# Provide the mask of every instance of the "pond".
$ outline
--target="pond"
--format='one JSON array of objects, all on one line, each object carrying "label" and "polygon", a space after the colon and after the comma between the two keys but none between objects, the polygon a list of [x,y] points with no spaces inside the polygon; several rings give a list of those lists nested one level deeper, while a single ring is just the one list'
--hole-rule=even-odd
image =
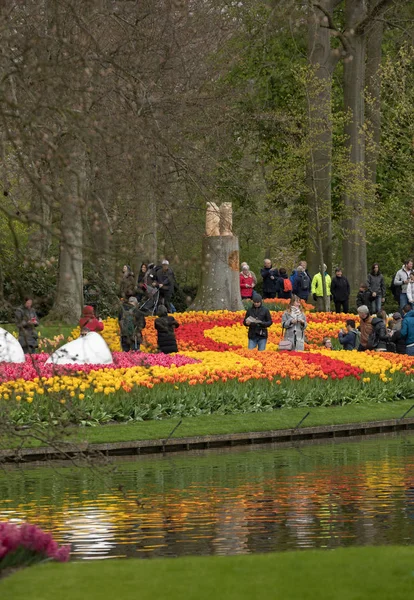
[{"label": "pond", "polygon": [[23,520],[38,524],[53,533],[59,542],[72,543],[75,558],[141,557],[251,553],[311,548],[334,548],[340,546],[414,543],[414,436],[368,440],[361,443],[336,443],[280,448],[269,447],[247,451],[210,452],[181,456],[149,457],[117,462],[105,468],[44,467],[2,472],[0,476],[0,520]]}]

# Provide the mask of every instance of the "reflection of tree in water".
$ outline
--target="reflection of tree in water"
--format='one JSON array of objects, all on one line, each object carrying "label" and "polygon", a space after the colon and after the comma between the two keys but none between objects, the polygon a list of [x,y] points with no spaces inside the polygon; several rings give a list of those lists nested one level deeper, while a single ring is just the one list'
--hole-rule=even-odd
[{"label": "reflection of tree in water", "polygon": [[123,556],[178,556],[188,554],[233,554],[315,547],[414,542],[413,493],[414,458],[411,446],[388,441],[377,444],[377,460],[373,458],[373,446],[348,444],[348,450],[338,456],[328,448],[316,455],[310,447],[305,458],[290,450],[260,451],[177,460],[165,459],[119,465],[117,472],[104,473],[98,482],[87,469],[57,476],[52,470],[27,472],[25,478],[7,476],[0,479],[0,519],[17,518],[35,522],[54,533],[59,541],[73,541],[78,555]]}]

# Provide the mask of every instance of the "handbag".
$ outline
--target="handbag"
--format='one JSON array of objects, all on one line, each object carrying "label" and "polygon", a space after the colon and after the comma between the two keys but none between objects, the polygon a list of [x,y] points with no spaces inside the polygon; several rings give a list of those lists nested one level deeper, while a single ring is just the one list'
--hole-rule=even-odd
[{"label": "handbag", "polygon": [[[291,340],[283,339],[279,342],[278,350],[280,350],[291,351],[293,348],[293,343]],[[285,328],[283,324],[282,326],[282,333]]]},{"label": "handbag", "polygon": [[281,340],[279,343],[278,350],[280,350],[291,351],[293,348],[293,344],[291,340]]}]

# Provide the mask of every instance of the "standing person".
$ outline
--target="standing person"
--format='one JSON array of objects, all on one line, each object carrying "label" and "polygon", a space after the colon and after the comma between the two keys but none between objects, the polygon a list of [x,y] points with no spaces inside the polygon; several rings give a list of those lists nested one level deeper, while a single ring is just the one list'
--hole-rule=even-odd
[{"label": "standing person", "polygon": [[358,293],[356,297],[356,307],[358,308],[361,306],[368,306],[370,303],[370,294],[368,291],[368,287],[365,283],[361,283],[359,289]]},{"label": "standing person", "polygon": [[138,276],[137,285],[137,298],[139,302],[141,301],[144,296],[146,296],[148,285],[147,281],[150,273],[148,269],[148,265],[146,263],[142,263],[140,269]]},{"label": "standing person", "polygon": [[80,318],[79,325],[82,334],[89,332],[98,332],[103,331],[104,325],[101,320],[96,318],[93,306],[89,305],[85,305],[82,312],[82,317]]},{"label": "standing person", "polygon": [[396,290],[397,298],[399,295],[399,302],[401,310],[408,303],[407,290],[407,286],[410,275],[413,269],[413,259],[407,259],[401,269],[396,273],[394,280],[394,285],[397,291]]},{"label": "standing person", "polygon": [[121,339],[122,352],[139,351],[142,340],[142,331],[145,327],[145,317],[138,307],[138,302],[135,296],[131,296],[128,301],[124,301],[119,312],[118,319],[120,327]]},{"label": "standing person", "polygon": [[158,348],[161,353],[168,354],[178,352],[178,349],[175,334],[175,329],[179,328],[179,324],[173,317],[168,315],[167,308],[161,304],[157,310],[157,314],[158,318],[155,318],[154,325],[157,332]]},{"label": "standing person", "polygon": [[396,346],[396,352],[399,354],[407,354],[405,339],[401,337],[402,317],[399,312],[394,313],[390,322],[390,328],[391,330],[390,339]]},{"label": "standing person", "polygon": [[169,265],[169,261],[167,259],[163,259],[160,267],[156,268],[153,274],[153,285],[159,289],[160,297],[160,303],[165,305],[167,312],[171,312],[171,301],[174,291],[175,275]]},{"label": "standing person", "polygon": [[358,307],[357,311],[360,319],[360,323],[359,327],[361,335],[360,338],[360,342],[358,347],[358,351],[363,351],[367,350],[368,340],[373,328],[371,323],[372,319],[368,308],[366,305],[361,305],[363,306]]},{"label": "standing person", "polygon": [[272,321],[269,310],[262,305],[262,297],[258,294],[253,294],[253,305],[247,311],[243,323],[248,329],[248,349],[254,349],[257,347],[259,351],[264,351],[266,347],[268,335],[268,328],[272,325]]},{"label": "standing person", "polygon": [[135,294],[136,292],[136,286],[135,277],[129,265],[124,265],[122,272],[122,277],[121,277],[119,294],[120,298],[126,299]]},{"label": "standing person", "polygon": [[380,271],[379,264],[377,263],[373,263],[371,271],[368,275],[367,280],[367,284],[368,290],[370,294],[371,312],[372,314],[376,314],[382,310],[382,304],[385,300],[385,284],[383,276]]},{"label": "standing person", "polygon": [[307,261],[302,259],[299,263],[298,267],[292,271],[290,278],[291,282],[294,287],[295,279],[299,271],[299,267],[302,267],[301,271],[306,273],[311,282],[312,278],[309,273],[307,269]]},{"label": "standing person", "polygon": [[241,296],[243,300],[250,299],[252,298],[254,287],[255,286],[254,282],[253,277],[249,269],[249,267],[245,262],[240,273],[240,290]]},{"label": "standing person", "polygon": [[403,320],[401,330],[401,337],[405,340],[406,344],[406,353],[410,356],[414,356],[414,311],[408,303],[403,309]]},{"label": "standing person", "polygon": [[354,349],[359,346],[359,342],[360,334],[356,329],[355,319],[350,319],[346,321],[346,329],[341,329],[338,334],[338,339],[344,350],[350,351]]},{"label": "standing person", "polygon": [[257,282],[257,278],[255,274],[250,268],[246,262],[242,262],[241,265],[242,270],[245,267],[243,266],[247,266],[247,268],[251,276],[252,276],[254,285],[256,286]]},{"label": "standing person", "polygon": [[[317,310],[320,312],[324,312],[326,311],[323,293],[323,284],[321,272],[315,274],[312,280],[311,293],[312,291],[313,298],[316,302]],[[331,294],[331,278],[327,271],[327,267],[324,263],[323,269],[325,280],[326,290],[326,294],[329,301]]]},{"label": "standing person", "polygon": [[18,328],[19,335],[18,336],[18,340],[22,347],[25,354],[33,354],[38,347],[38,334],[36,330],[39,324],[39,320],[33,307],[33,299],[27,295],[24,300],[24,304],[15,311],[15,322]]},{"label": "standing person", "polygon": [[263,298],[276,298],[277,288],[277,282],[279,275],[278,269],[272,267],[271,259],[264,259],[264,266],[261,270],[261,276],[263,280]]},{"label": "standing person", "polygon": [[307,326],[306,316],[302,310],[300,298],[293,294],[289,307],[282,315],[282,329],[284,332],[284,339],[292,342],[292,351],[303,351],[305,341],[304,332]]},{"label": "standing person", "polygon": [[311,286],[311,280],[308,274],[303,266],[299,265],[296,270],[293,283],[293,294],[298,296],[302,300],[303,300],[307,303],[310,292]]},{"label": "standing person", "polygon": [[277,292],[278,298],[288,299],[292,299],[292,284],[285,268],[279,268],[279,277],[277,281]]},{"label": "standing person", "polygon": [[410,276],[410,278],[407,283],[407,288],[406,292],[407,296],[407,304],[411,304],[412,308],[414,308],[414,271],[411,271]]},{"label": "standing person", "polygon": [[349,306],[350,286],[347,278],[343,276],[342,269],[339,267],[335,269],[335,276],[332,280],[331,285],[331,291],[333,298],[336,313],[349,313]]}]

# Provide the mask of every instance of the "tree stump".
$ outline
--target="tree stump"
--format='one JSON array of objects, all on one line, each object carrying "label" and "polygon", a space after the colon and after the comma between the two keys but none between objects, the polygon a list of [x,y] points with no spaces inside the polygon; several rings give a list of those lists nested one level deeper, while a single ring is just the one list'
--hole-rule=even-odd
[{"label": "tree stump", "polygon": [[241,299],[240,290],[239,267],[239,246],[237,236],[229,235],[227,226],[226,235],[214,236],[205,236],[203,240],[202,255],[201,280],[197,295],[189,310],[202,310],[206,311],[217,310],[225,310],[236,311],[244,309]]}]

